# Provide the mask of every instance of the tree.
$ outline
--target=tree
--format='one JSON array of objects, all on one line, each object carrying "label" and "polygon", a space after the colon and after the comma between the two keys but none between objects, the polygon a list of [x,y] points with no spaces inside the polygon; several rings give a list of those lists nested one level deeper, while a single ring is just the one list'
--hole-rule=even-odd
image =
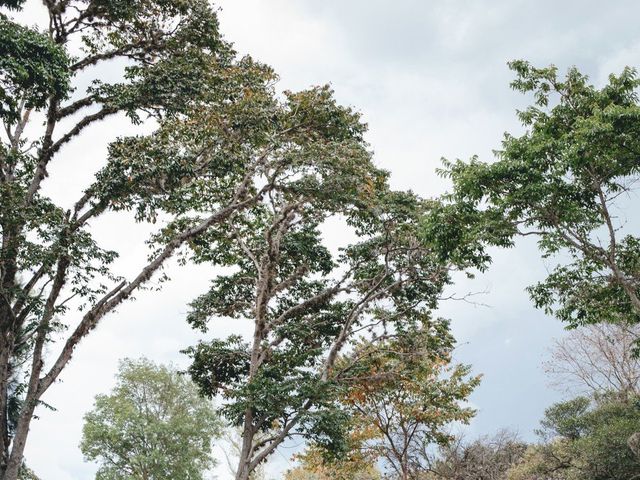
[{"label": "tree", "polygon": [[594,398],[580,397],[556,404],[546,410],[539,433],[543,443],[529,447],[521,462],[510,470],[508,476],[509,480],[527,480],[534,479],[557,480],[618,480],[638,478],[640,470],[640,458],[633,447],[633,441],[640,417],[640,404],[637,397],[620,401],[619,397],[606,395]]},{"label": "tree", "polygon": [[506,480],[576,480],[581,477],[575,477],[576,470],[570,470],[572,456],[569,445],[565,440],[560,439],[541,445],[530,445],[526,450],[518,463],[508,470]]},{"label": "tree", "polygon": [[619,75],[610,75],[608,84],[598,89],[588,83],[588,78],[572,67],[564,79],[558,78],[556,67],[536,68],[521,60],[509,64],[518,76],[511,86],[520,91],[533,94],[536,103],[518,114],[527,131],[518,137],[507,134],[494,164],[484,163],[477,160],[446,162],[443,173],[453,180],[452,204],[448,208],[450,222],[472,232],[490,243],[506,245],[517,234],[537,236],[542,253],[546,257],[562,252],[569,260],[553,269],[546,279],[529,290],[534,303],[572,326],[603,322],[616,323],[640,323],[640,239],[630,227],[621,211],[632,214],[626,203],[637,189],[640,170],[640,109],[637,92],[640,82],[634,70],[627,68]]},{"label": "tree", "polygon": [[[42,31],[24,27],[0,13],[0,120],[4,125],[0,148],[0,234],[0,479],[15,480],[20,468],[32,418],[46,391],[59,377],[80,341],[108,314],[143,288],[153,276],[161,279],[164,264],[213,227],[229,221],[235,212],[251,207],[279,183],[300,171],[299,162],[311,163],[318,156],[335,149],[336,155],[352,153],[342,148],[357,131],[342,131],[333,139],[335,110],[324,111],[326,88],[288,96],[296,101],[280,102],[274,92],[275,73],[248,57],[240,58],[220,36],[215,9],[206,0],[52,0],[44,3],[50,21]],[[43,182],[55,181],[47,173],[53,163],[65,157],[65,146],[103,119],[116,115],[127,115],[134,124],[146,123],[153,132],[115,139],[110,145],[106,159],[87,157],[98,172],[72,205],[57,204],[42,192]],[[133,213],[133,219],[151,226],[158,220],[162,223],[150,239],[153,250],[147,263],[130,279],[124,279],[110,265],[119,252],[103,249],[92,227],[109,212]],[[107,62],[114,76],[120,67],[120,78],[107,82],[95,67]],[[20,9],[21,0],[2,0],[0,7]]]},{"label": "tree", "polygon": [[447,445],[452,438],[446,430],[455,422],[468,422],[475,412],[462,404],[479,383],[480,377],[468,378],[469,366],[450,364],[453,340],[448,332],[448,321],[425,321],[418,329],[413,329],[407,334],[376,342],[366,341],[357,346],[349,356],[343,360],[356,378],[348,388],[344,400],[352,414],[351,426],[353,437],[360,439],[359,450],[363,451],[365,456],[382,461],[386,469],[395,479],[419,479],[429,468],[429,450],[434,445]]},{"label": "tree", "polygon": [[81,449],[86,458],[101,463],[95,479],[106,480],[126,478],[134,480],[205,479],[204,473],[215,464],[212,454],[211,440],[221,434],[221,422],[212,403],[199,395],[196,386],[186,377],[171,367],[157,365],[146,359],[121,361],[117,376],[117,384],[110,394],[97,396],[92,410],[85,415]]},{"label": "tree", "polygon": [[554,382],[560,387],[575,386],[584,393],[601,394],[611,391],[619,393],[623,397],[640,394],[640,360],[634,353],[634,344],[640,336],[640,330],[637,325],[627,326],[616,324],[597,324],[578,328],[569,332],[567,336],[555,342],[551,351],[551,358],[545,362],[545,370],[554,377]]},{"label": "tree", "polygon": [[423,478],[430,480],[506,480],[507,472],[519,462],[527,448],[527,444],[520,440],[514,433],[503,430],[491,437],[483,437],[467,443],[462,437],[458,437],[452,442],[440,448],[438,454],[429,467],[430,473]]},{"label": "tree", "polygon": [[[204,394],[224,396],[223,413],[230,422],[243,428],[243,444],[236,479],[243,480],[287,438],[301,436],[336,454],[345,451],[345,427],[348,416],[340,402],[340,392],[350,380],[349,369],[336,368],[336,362],[357,336],[377,329],[407,333],[429,314],[449,279],[449,271],[455,266],[440,259],[419,236],[419,219],[428,213],[431,204],[408,193],[388,191],[385,173],[374,168],[361,136],[365,128],[354,113],[338,107],[328,97],[322,113],[332,119],[326,135],[341,141],[315,154],[321,161],[308,164],[309,158],[292,153],[292,159],[298,161],[302,169],[263,198],[261,206],[235,214],[231,237],[222,231],[201,237],[194,245],[195,260],[229,264],[237,268],[213,281],[209,291],[194,300],[188,319],[194,327],[206,329],[211,318],[227,317],[250,320],[255,328],[250,344],[238,336],[200,343],[186,352],[194,359],[189,371]],[[320,228],[325,219],[341,215],[362,240],[343,249],[336,259],[324,244]],[[274,431],[272,436],[256,442],[257,432]],[[290,102],[308,104],[306,99],[295,96]]]}]

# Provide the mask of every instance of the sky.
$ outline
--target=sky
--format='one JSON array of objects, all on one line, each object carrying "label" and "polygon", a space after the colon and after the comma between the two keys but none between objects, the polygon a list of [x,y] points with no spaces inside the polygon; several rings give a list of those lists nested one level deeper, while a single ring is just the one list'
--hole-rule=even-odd
[{"label": "sky", "polygon": [[[526,59],[539,66],[554,64],[562,71],[574,65],[589,75],[594,83],[603,84],[608,74],[640,63],[639,3],[622,1],[422,0],[219,0],[221,30],[238,50],[272,66],[280,75],[279,89],[297,90],[329,82],[340,102],[359,110],[370,127],[367,137],[378,165],[390,171],[393,188],[412,190],[426,197],[436,196],[447,190],[446,181],[434,174],[442,157],[467,159],[473,155],[490,161],[505,132],[522,133],[515,112],[531,100],[508,88],[512,75],[506,65],[509,60]],[[549,266],[540,259],[533,239],[526,240],[509,250],[494,251],[494,262],[488,273],[457,283],[453,293],[487,292],[474,298],[483,306],[453,300],[442,304],[439,314],[452,319],[452,328],[458,340],[456,360],[473,365],[473,372],[483,374],[483,382],[470,399],[478,414],[464,433],[471,438],[509,427],[530,441],[545,408],[567,393],[550,389],[541,365],[553,341],[564,333],[561,323],[534,309],[524,289],[544,277]],[[57,410],[41,410],[32,428],[26,454],[29,464],[45,480],[91,479],[97,466],[84,462],[78,446],[81,437],[82,417],[91,407],[95,394],[107,392],[113,385],[118,358],[142,356],[183,366],[187,360],[178,352],[199,338],[184,322],[188,302],[205,289],[212,272],[205,267],[180,268],[173,264],[168,270],[173,280],[159,292],[144,292],[102,321],[98,329],[82,342],[60,382],[52,387],[44,400]],[[62,202],[71,202],[99,167],[110,139],[132,130],[122,118],[112,118],[88,130],[86,135],[64,149],[61,163],[52,166],[45,192]],[[116,265],[125,275],[133,275],[146,255],[144,240],[149,230],[121,216],[111,215],[93,226],[104,245],[124,252]],[[295,445],[276,454],[268,469],[274,478],[291,465],[288,459]],[[248,325],[220,321],[214,333],[222,337],[234,332],[248,334]],[[38,3],[31,2],[21,19],[31,24],[39,19]],[[223,462],[216,472],[220,480],[231,478]]]}]

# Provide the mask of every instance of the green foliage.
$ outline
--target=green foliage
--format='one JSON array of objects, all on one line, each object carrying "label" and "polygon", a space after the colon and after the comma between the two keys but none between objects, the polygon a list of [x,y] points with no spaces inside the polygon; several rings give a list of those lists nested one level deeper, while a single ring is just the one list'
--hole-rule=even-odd
[{"label": "green foliage", "polygon": [[40,480],[40,478],[29,468],[24,464],[23,464],[21,468],[18,476],[18,480]]},{"label": "green foliage", "polygon": [[[270,254],[270,246],[264,239],[282,220],[277,204],[275,215],[268,209],[257,209],[238,218],[228,239],[221,233],[198,241],[198,254],[203,259],[228,259],[230,266],[235,262],[241,269],[213,281],[211,290],[194,301],[188,319],[197,328],[205,328],[211,317],[253,318],[256,310],[260,285],[267,280],[252,260],[268,260],[270,255],[276,260],[269,283],[270,302],[263,314],[266,327],[256,324],[257,333],[267,329],[258,345],[244,345],[237,337],[201,344],[187,351],[194,359],[190,373],[206,394],[213,395],[221,391],[229,401],[224,411],[232,423],[240,423],[247,408],[251,408],[255,416],[260,417],[264,429],[287,420],[291,408],[299,409],[311,398],[316,409],[334,409],[335,387],[323,377],[323,365],[328,352],[344,330],[346,322],[358,311],[358,296],[366,296],[371,288],[389,288],[375,305],[367,306],[367,313],[346,324],[348,338],[353,330],[378,322],[408,326],[413,320],[409,309],[417,303],[416,312],[430,307],[445,281],[446,271],[435,272],[431,258],[417,252],[403,251],[404,219],[393,230],[348,248],[336,262],[322,243],[318,223],[332,212],[325,206],[341,193],[323,199],[332,188],[313,187],[321,196],[301,205],[298,219],[278,241],[277,250]],[[328,443],[335,446],[340,444],[332,433],[340,433],[337,424],[343,416],[317,411],[306,413],[301,421],[309,435],[317,439],[326,435],[335,438]],[[396,288],[397,279],[384,272],[387,268],[411,277],[402,288]],[[259,368],[251,373],[252,348],[264,352]],[[335,277],[340,264],[352,271],[347,278]],[[352,298],[336,299],[338,292],[353,290]],[[395,318],[394,310],[407,307],[406,317]],[[324,180],[331,183],[339,176],[335,171]],[[308,180],[296,182],[304,184],[304,195],[309,195]],[[382,307],[382,297],[393,303],[391,307]],[[294,185],[286,188],[287,196],[296,191]],[[347,205],[336,202],[334,209],[346,209]],[[389,252],[396,241],[398,252]],[[387,251],[386,265],[380,255]],[[216,241],[205,246],[204,240]]]},{"label": "green foliage", "polygon": [[220,36],[216,11],[207,2],[200,0],[157,1],[153,0],[91,1],[77,27],[83,29],[82,40],[85,57],[77,61],[71,68],[79,69],[105,58],[124,56],[135,61],[124,68],[124,81],[109,83],[97,78],[86,91],[107,108],[125,112],[135,121],[141,121],[140,111],[160,116],[172,115],[192,107],[208,97],[217,96],[233,81],[231,76],[222,72],[233,65],[235,52]]},{"label": "green foliage", "polygon": [[[63,48],[53,42],[48,36],[10,21],[0,14],[0,119],[10,124],[15,123],[22,108],[37,109],[43,108],[51,95],[64,99],[69,91],[69,60]],[[19,3],[11,3],[10,6],[18,7]]]},{"label": "green foliage", "polygon": [[541,422],[542,429],[539,433],[555,436],[559,436],[571,440],[575,440],[581,437],[587,427],[585,420],[585,413],[587,412],[591,402],[589,398],[585,397],[578,397],[571,400],[556,404],[546,409],[544,418]]},{"label": "green foliage", "polygon": [[570,261],[554,269],[546,280],[529,289],[534,303],[572,326],[588,323],[640,321],[640,242],[633,232],[625,233],[625,220],[616,214],[621,199],[635,191],[640,170],[640,109],[637,92],[640,82],[634,70],[627,68],[619,75],[610,75],[608,84],[599,89],[589,84],[587,78],[574,68],[569,70],[564,79],[559,78],[554,67],[538,69],[521,60],[509,64],[518,76],[511,86],[522,92],[532,94],[536,103],[518,114],[527,131],[518,137],[507,134],[494,163],[483,163],[474,158],[469,162],[445,162],[444,174],[452,179],[455,189],[448,199],[452,201],[450,220],[484,243],[508,246],[510,237],[517,233],[537,236],[543,256],[550,256],[562,251],[569,255]]},{"label": "green foliage", "polygon": [[97,396],[93,410],[86,414],[81,449],[87,459],[98,461],[101,465],[96,476],[97,480],[134,479],[146,480],[193,479],[205,479],[204,473],[214,465],[211,449],[211,439],[221,434],[221,423],[210,402],[200,397],[195,386],[186,378],[171,368],[156,365],[147,360],[123,360],[120,365],[117,385],[110,394]]},{"label": "green foliage", "polygon": [[472,203],[464,202],[447,203],[434,202],[432,210],[421,219],[421,234],[424,241],[429,243],[442,261],[449,261],[457,265],[484,271],[492,260],[487,250],[487,245],[509,247],[513,245],[512,238],[515,232],[514,227],[506,222],[501,214],[492,210],[480,211]]}]

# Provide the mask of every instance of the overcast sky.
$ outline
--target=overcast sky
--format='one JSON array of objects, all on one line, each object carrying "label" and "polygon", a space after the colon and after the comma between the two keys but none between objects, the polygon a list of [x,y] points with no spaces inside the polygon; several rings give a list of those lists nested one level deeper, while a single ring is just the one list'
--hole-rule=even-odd
[{"label": "overcast sky", "polygon": [[[281,77],[280,89],[301,89],[313,85],[331,83],[339,100],[361,111],[370,128],[368,137],[378,165],[391,171],[393,187],[413,190],[424,196],[435,196],[446,190],[446,183],[434,174],[441,157],[467,158],[475,154],[489,161],[504,132],[520,133],[514,111],[529,101],[508,88],[512,77],[505,62],[522,58],[541,66],[553,63],[563,70],[574,64],[600,85],[609,73],[640,64],[640,4],[634,1],[542,1],[494,0],[490,1],[358,0],[219,0],[222,31],[241,54],[247,53],[274,67]],[[459,341],[457,360],[473,364],[474,372],[484,374],[484,381],[470,399],[479,412],[467,431],[471,437],[509,427],[530,439],[544,408],[564,395],[549,389],[540,365],[552,340],[562,334],[562,324],[533,309],[523,288],[542,278],[547,270],[532,242],[520,242],[517,249],[496,252],[491,270],[473,281],[458,284],[457,293],[488,290],[479,300],[488,308],[454,301],[443,305],[441,314],[453,319],[453,329]],[[143,293],[109,317],[81,345],[60,383],[52,387],[45,398],[57,411],[41,410],[32,430],[26,454],[29,463],[44,480],[92,479],[95,466],[84,462],[78,448],[83,414],[90,408],[95,394],[110,390],[118,358],[146,356],[157,361],[184,364],[186,360],[177,352],[197,339],[184,322],[187,302],[206,288],[209,272],[204,268],[170,269],[174,280],[159,293]],[[53,166],[47,192],[62,201],[74,199],[103,159],[107,142],[127,128],[121,119],[113,119],[91,129],[85,137],[65,149],[64,163]],[[113,215],[95,227],[108,246],[127,249],[117,265],[124,273],[133,273],[145,254],[145,229]],[[215,327],[218,335],[247,331],[246,326],[225,322]],[[275,473],[288,466],[289,449],[276,454],[271,469]],[[30,23],[37,18],[37,3],[31,3],[27,16]],[[222,480],[231,477],[222,466],[217,473]]]}]

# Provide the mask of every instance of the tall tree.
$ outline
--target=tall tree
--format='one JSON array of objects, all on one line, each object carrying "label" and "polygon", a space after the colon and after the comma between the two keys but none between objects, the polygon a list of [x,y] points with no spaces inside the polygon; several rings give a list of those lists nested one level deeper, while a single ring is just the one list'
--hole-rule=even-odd
[{"label": "tall tree", "polygon": [[81,450],[88,460],[98,461],[100,466],[96,476],[96,480],[113,480],[125,478],[133,480],[159,480],[180,479],[202,480],[215,462],[212,453],[212,439],[220,436],[222,424],[211,402],[200,396],[195,385],[189,379],[171,367],[162,366],[145,359],[121,361],[117,377],[117,385],[110,394],[97,396],[92,410],[85,415]]},{"label": "tall tree", "polygon": [[[44,33],[19,25],[3,14],[0,18],[1,53],[0,120],[5,128],[0,149],[1,247],[0,260],[0,479],[16,479],[34,411],[41,398],[65,367],[79,341],[93,329],[101,318],[138,290],[183,243],[245,205],[256,195],[250,185],[256,162],[221,163],[213,154],[217,148],[203,137],[204,130],[186,119],[195,108],[215,113],[218,106],[228,106],[221,119],[229,122],[230,106],[249,87],[265,90],[272,76],[268,69],[235,60],[233,51],[220,39],[215,11],[203,1],[175,2],[136,1],[114,2],[44,2],[50,23]],[[58,205],[41,192],[51,164],[64,154],[64,147],[98,121],[123,111],[135,122],[141,122],[143,112],[161,122],[160,130],[148,137],[134,137],[113,142],[107,159],[94,159],[96,169],[102,169],[73,205]],[[118,253],[100,248],[91,232],[91,224],[106,212],[135,209],[138,221],[152,221],[162,212],[181,219],[187,211],[204,211],[200,221],[174,232],[170,240],[131,281],[122,279],[108,267]],[[94,67],[103,62],[120,59],[122,78],[112,83],[103,82]],[[54,350],[52,363],[45,366],[44,346],[69,326],[71,330],[60,348]],[[233,147],[221,123],[218,143],[231,154]],[[20,392],[20,412],[10,427],[10,407]],[[208,204],[194,202],[195,195],[210,193]],[[16,360],[26,353],[30,360],[22,370]],[[3,2],[2,6],[20,8],[20,2]],[[76,57],[67,52],[81,44]],[[76,321],[69,317],[83,308]],[[21,387],[12,388],[18,378]]]},{"label": "tall tree", "polygon": [[[279,183],[300,171],[299,162],[309,163],[327,151],[350,156],[348,139],[358,132],[340,130],[319,89],[299,95],[297,102],[279,102],[274,92],[275,75],[269,68],[237,55],[220,36],[215,10],[206,0],[53,0],[43,3],[50,22],[41,31],[25,27],[0,14],[0,118],[4,126],[0,148],[0,357],[0,479],[15,480],[20,468],[31,421],[44,394],[59,377],[79,343],[98,323],[160,272],[166,261],[212,227],[229,221],[234,213],[250,207]],[[114,139],[105,159],[88,157],[95,164],[96,176],[70,205],[58,204],[42,192],[43,183],[56,181],[47,174],[51,166],[65,156],[65,147],[101,120],[119,114],[149,126],[153,133]],[[150,237],[153,250],[147,262],[131,279],[123,279],[110,265],[119,253],[100,247],[93,226],[109,212],[132,212],[135,220],[151,225],[160,219],[162,226]],[[0,7],[19,10],[21,0],[2,0]],[[99,67],[108,64],[113,82],[103,79]]]},{"label": "tall tree", "polygon": [[[353,132],[365,131],[357,116],[329,101],[321,110],[332,119],[328,135],[344,138],[341,143],[317,152],[322,161],[309,164],[307,156],[292,156],[303,168],[267,195],[259,208],[235,214],[231,238],[224,232],[201,237],[193,249],[198,261],[226,262],[236,270],[213,281],[210,291],[194,300],[188,320],[196,327],[206,329],[211,318],[228,317],[249,320],[255,329],[250,344],[237,337],[201,343],[187,351],[194,360],[189,372],[206,395],[221,394],[225,401],[223,411],[230,422],[243,428],[243,445],[236,478],[243,480],[287,438],[301,436],[336,454],[344,450],[348,412],[340,402],[340,393],[352,379],[349,368],[339,368],[337,362],[355,338],[368,331],[408,332],[428,315],[448,281],[452,265],[442,261],[427,244],[420,241],[419,219],[429,211],[431,204],[407,193],[390,192],[386,186],[386,174],[373,167],[367,150],[359,138],[352,139]],[[336,259],[324,244],[320,228],[325,220],[340,214],[362,239],[342,250]],[[271,430],[274,435],[256,442],[257,432]],[[308,103],[303,97],[295,96],[291,101]]]},{"label": "tall tree", "polygon": [[572,326],[601,322],[640,323],[640,237],[633,227],[637,222],[637,205],[633,204],[634,193],[640,184],[640,107],[637,93],[640,82],[635,71],[627,68],[619,75],[611,75],[606,85],[597,89],[575,68],[570,69],[565,78],[559,78],[556,68],[535,68],[522,60],[509,64],[518,76],[511,86],[520,91],[534,95],[535,103],[518,114],[527,132],[520,136],[506,135],[495,163],[485,163],[477,160],[446,162],[443,173],[452,179],[454,186],[449,209],[451,223],[462,222],[466,229],[493,243],[506,244],[517,234],[537,236],[542,253],[546,257],[562,252],[561,262],[544,281],[529,289],[533,302]]}]

